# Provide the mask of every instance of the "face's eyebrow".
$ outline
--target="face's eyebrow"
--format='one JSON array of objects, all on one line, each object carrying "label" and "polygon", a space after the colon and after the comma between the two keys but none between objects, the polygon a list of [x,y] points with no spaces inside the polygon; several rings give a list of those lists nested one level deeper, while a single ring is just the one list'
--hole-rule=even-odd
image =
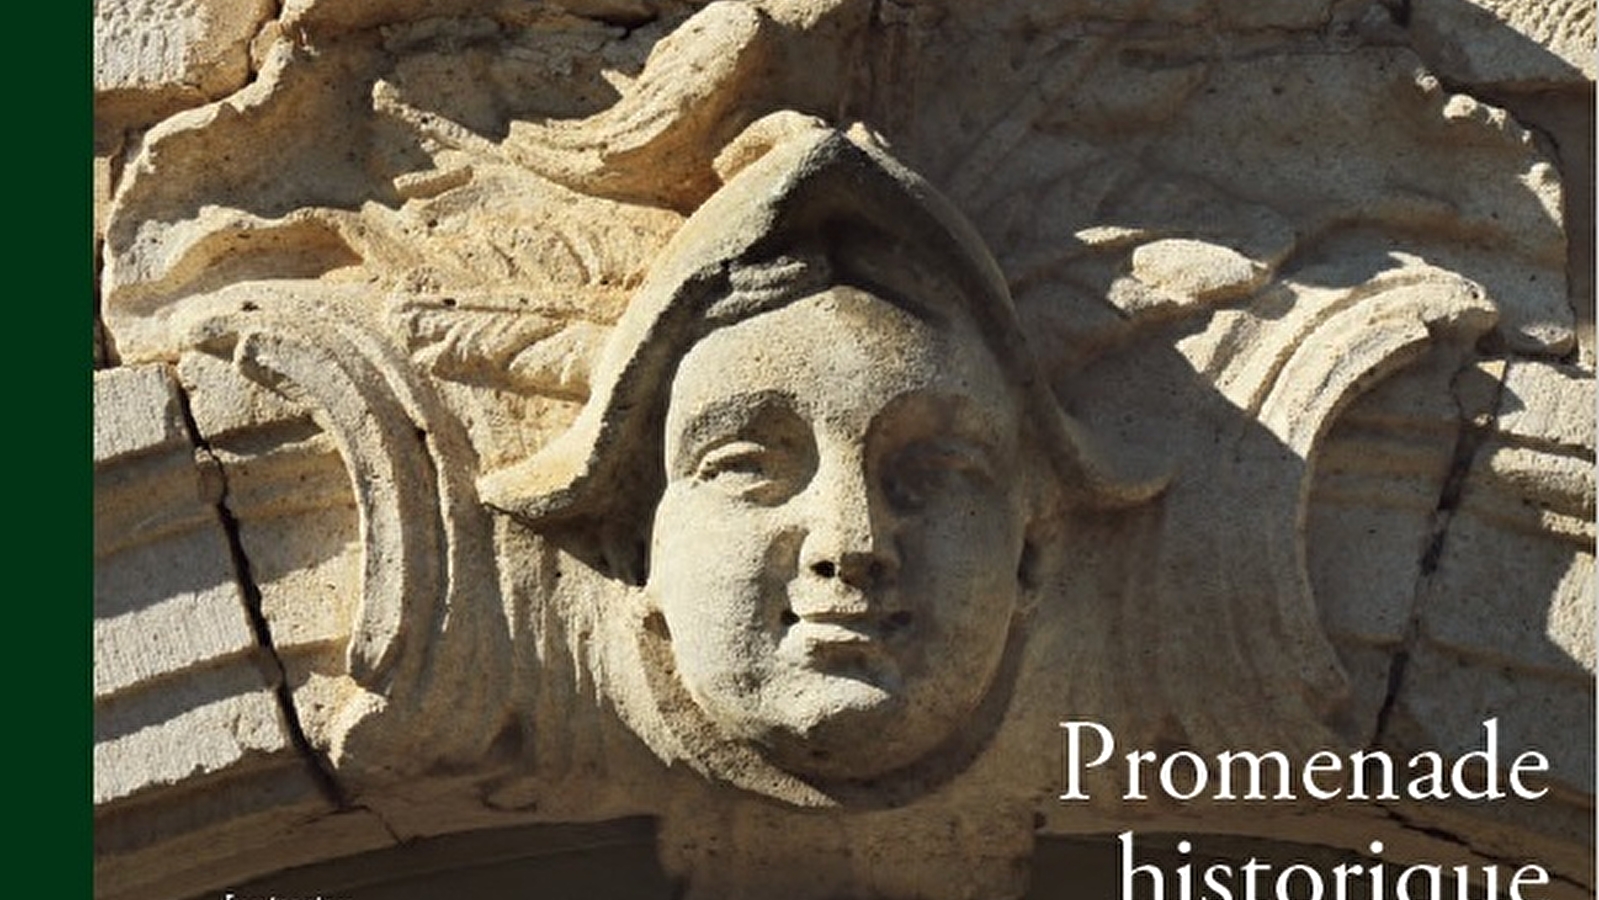
[{"label": "face's eyebrow", "polygon": [[1016,444],[1021,405],[1007,392],[1006,399],[1014,413],[1011,417],[968,394],[938,386],[909,391],[896,397],[875,416],[869,428],[867,439],[874,442],[949,436],[981,444],[992,450],[1002,451]]},{"label": "face's eyebrow", "polygon": [[674,428],[672,417],[668,414],[665,448],[668,473],[689,471],[701,454],[713,444],[735,436],[762,431],[762,423],[776,414],[795,415],[793,398],[783,392],[768,389],[734,394],[719,398],[694,411],[687,421]]}]

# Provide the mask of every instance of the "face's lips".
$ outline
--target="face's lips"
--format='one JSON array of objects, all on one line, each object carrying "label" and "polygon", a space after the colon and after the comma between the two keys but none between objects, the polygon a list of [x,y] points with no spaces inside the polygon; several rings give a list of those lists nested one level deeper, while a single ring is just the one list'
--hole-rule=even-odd
[{"label": "face's lips", "polygon": [[811,665],[818,665],[825,669],[841,666],[852,669],[864,665],[874,669],[883,664],[892,663],[895,657],[894,647],[902,642],[903,631],[892,626],[883,618],[876,616],[860,616],[844,620],[821,620],[801,619],[789,625],[782,639],[782,643]]},{"label": "face's lips", "polygon": [[826,670],[840,665],[851,667],[888,659],[888,649],[870,618],[861,617],[850,621],[821,621],[801,619],[788,626],[781,640],[782,645],[808,666],[819,665]]},{"label": "face's lips", "polygon": [[826,647],[856,647],[879,643],[881,639],[870,626],[870,619],[861,618],[852,623],[832,622],[803,619],[790,627],[789,634],[809,646]]},{"label": "face's lips", "polygon": [[791,585],[780,619],[781,643],[794,658],[804,661],[805,665],[838,674],[864,669],[877,670],[887,665],[892,669],[896,651],[912,634],[913,615],[902,608],[895,589],[863,590],[836,580],[820,582],[804,582]]}]

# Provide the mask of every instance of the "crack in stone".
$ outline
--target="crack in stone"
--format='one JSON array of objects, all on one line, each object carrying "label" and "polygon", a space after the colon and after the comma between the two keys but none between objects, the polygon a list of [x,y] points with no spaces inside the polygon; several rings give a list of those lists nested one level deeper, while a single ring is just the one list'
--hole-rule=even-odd
[{"label": "crack in stone", "polygon": [[262,73],[262,69],[257,58],[257,50],[262,46],[261,42],[268,37],[269,30],[277,27],[281,39],[285,7],[284,0],[275,0],[270,11],[257,25],[253,33],[245,43],[247,71],[245,83],[241,90],[258,81]]},{"label": "crack in stone", "polygon": [[1445,829],[1419,822],[1395,808],[1378,802],[1377,806],[1387,818],[1405,830],[1413,832],[1463,848],[1475,856],[1500,865],[1515,866],[1520,864],[1516,860],[1491,854],[1478,848],[1465,839]]},{"label": "crack in stone", "polygon": [[308,773],[318,790],[341,812],[356,808],[337,779],[328,760],[312,744],[300,720],[286,671],[274,645],[269,623],[266,619],[261,591],[253,578],[250,561],[243,546],[239,524],[228,505],[229,491],[226,469],[202,432],[193,414],[189,396],[182,384],[173,378],[173,387],[189,438],[195,448],[205,459],[220,487],[214,507],[227,540],[235,580],[239,587],[257,645],[271,661],[275,683],[274,692],[292,744],[307,764]]},{"label": "crack in stone", "polygon": [[396,845],[400,845],[406,842],[384,816],[374,808],[366,804],[353,804],[348,807],[348,811],[357,811],[369,814],[373,818]]},{"label": "crack in stone", "polygon": [[1412,12],[1410,0],[1379,0],[1379,5],[1386,9],[1393,23],[1400,28],[1409,28]]},{"label": "crack in stone", "polygon": [[841,122],[859,119],[865,121],[875,117],[871,114],[876,108],[879,88],[877,74],[874,64],[877,55],[874,51],[882,40],[882,0],[870,0],[859,35],[853,39],[851,51],[851,71],[841,90],[836,109],[836,119]]},{"label": "crack in stone", "polygon": [[[1387,818],[1402,829],[1419,834],[1454,845],[1487,862],[1513,869],[1524,865],[1525,861],[1487,852],[1463,837],[1445,829],[1419,822],[1394,807],[1379,802],[1374,804]],[[1588,891],[1592,888],[1557,871],[1545,868],[1545,872],[1553,880],[1579,890]]]},{"label": "crack in stone", "polygon": [[1372,748],[1381,746],[1404,684],[1412,652],[1420,636],[1422,608],[1428,586],[1439,565],[1451,525],[1477,454],[1493,431],[1503,394],[1507,367],[1504,361],[1498,361],[1492,395],[1481,411],[1468,410],[1460,392],[1461,377],[1478,369],[1479,358],[1472,354],[1450,379],[1451,396],[1456,405],[1459,422],[1450,468],[1445,477],[1429,526],[1429,538],[1418,562],[1418,571],[1413,587],[1410,611],[1400,645],[1390,661],[1384,702],[1378,711],[1370,742]]}]

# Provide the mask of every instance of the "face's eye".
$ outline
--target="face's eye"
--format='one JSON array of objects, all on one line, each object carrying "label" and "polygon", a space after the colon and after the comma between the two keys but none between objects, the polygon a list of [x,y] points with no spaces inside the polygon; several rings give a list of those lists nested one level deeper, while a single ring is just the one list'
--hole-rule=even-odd
[{"label": "face's eye", "polygon": [[692,471],[694,482],[707,485],[734,497],[765,505],[776,503],[796,493],[803,485],[803,464],[794,451],[780,443],[765,443],[749,440],[733,440],[710,447],[700,456]]},{"label": "face's eye", "polygon": [[738,393],[708,405],[679,425],[668,425],[668,477],[694,489],[703,489],[741,502],[767,506],[776,505],[801,491],[816,469],[815,437],[808,422],[795,411],[791,398],[774,392]]},{"label": "face's eye", "polygon": [[723,478],[764,477],[770,465],[772,452],[770,448],[756,441],[736,440],[711,448],[700,458],[694,472],[694,478],[703,481],[712,481]]},{"label": "face's eye", "polygon": [[944,498],[993,484],[995,475],[989,451],[982,445],[959,437],[915,442],[894,455],[882,472],[883,489],[890,503],[897,509],[904,511],[918,511]]}]

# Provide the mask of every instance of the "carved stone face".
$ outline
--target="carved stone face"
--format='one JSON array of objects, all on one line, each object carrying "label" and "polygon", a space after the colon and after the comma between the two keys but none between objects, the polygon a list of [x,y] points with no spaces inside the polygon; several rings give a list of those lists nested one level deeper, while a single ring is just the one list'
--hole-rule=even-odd
[{"label": "carved stone face", "polygon": [[840,286],[712,332],[684,356],[673,384],[665,425],[666,487],[654,519],[648,592],[666,620],[680,681],[711,722],[726,736],[751,742],[785,770],[829,777],[868,777],[913,763],[955,731],[987,693],[1002,657],[1018,596],[1026,517],[1017,477],[1019,404],[974,328],[960,320],[937,326],[867,293]]}]

